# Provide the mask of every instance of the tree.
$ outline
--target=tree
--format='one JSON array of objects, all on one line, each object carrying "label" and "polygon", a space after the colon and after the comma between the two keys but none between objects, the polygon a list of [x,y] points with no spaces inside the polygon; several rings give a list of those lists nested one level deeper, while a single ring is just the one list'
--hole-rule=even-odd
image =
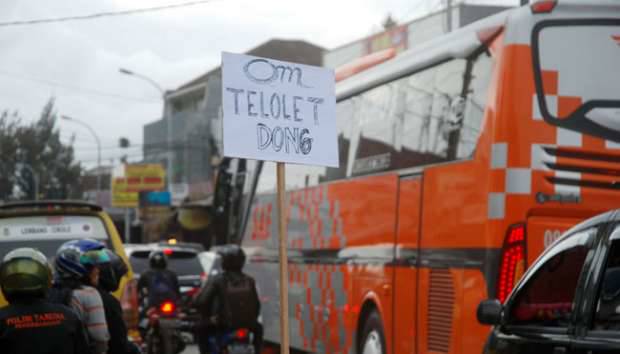
[{"label": "tree", "polygon": [[16,112],[10,114],[7,110],[0,114],[0,196],[0,200],[8,200],[13,194],[13,190],[16,180],[16,171],[15,167],[16,159],[16,153],[18,148],[18,144],[15,138],[19,125],[20,121]]},{"label": "tree", "polygon": [[28,166],[38,175],[39,189],[39,197],[43,199],[56,199],[79,198],[81,192],[78,188],[82,169],[79,163],[74,160],[74,153],[72,145],[73,139],[69,145],[61,143],[59,130],[56,125],[57,117],[54,111],[54,100],[50,99],[44,108],[39,119],[29,124],[23,124],[16,114],[12,118],[5,114],[0,117],[0,152],[2,156],[2,161],[6,161],[0,173],[0,198],[5,200],[18,197],[33,199],[35,194],[34,177],[24,165]]}]

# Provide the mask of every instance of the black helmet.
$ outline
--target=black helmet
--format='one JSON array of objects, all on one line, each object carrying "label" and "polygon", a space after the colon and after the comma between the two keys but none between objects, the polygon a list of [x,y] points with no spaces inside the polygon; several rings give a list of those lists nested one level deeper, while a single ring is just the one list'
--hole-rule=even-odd
[{"label": "black helmet", "polygon": [[50,266],[45,256],[40,252],[31,248],[18,248],[8,253],[4,258],[0,266],[0,285],[3,293],[9,302],[21,297],[44,297],[51,284],[52,275]]},{"label": "black helmet", "polygon": [[166,257],[163,251],[159,250],[153,250],[149,255],[149,263],[151,268],[154,269],[166,269],[167,265],[167,262]]},{"label": "black helmet", "polygon": [[100,267],[99,286],[104,290],[109,292],[113,292],[118,289],[121,278],[127,274],[128,268],[125,262],[122,258],[112,251],[108,249],[103,250],[107,255],[109,259],[109,262],[104,264]]},{"label": "black helmet", "polygon": [[218,250],[218,252],[222,258],[222,267],[224,271],[234,271],[238,272],[242,270],[245,263],[246,257],[245,253],[242,248],[234,244],[224,246]]}]

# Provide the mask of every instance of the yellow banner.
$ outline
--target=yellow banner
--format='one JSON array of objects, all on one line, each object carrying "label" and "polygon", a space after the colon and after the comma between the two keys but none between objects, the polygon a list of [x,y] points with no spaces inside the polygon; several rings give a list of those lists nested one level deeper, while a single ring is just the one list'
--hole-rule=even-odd
[{"label": "yellow banner", "polygon": [[157,191],[165,189],[165,171],[160,164],[128,164],[130,165],[125,165],[124,176],[118,176],[114,179],[119,189],[128,192],[153,191]]},{"label": "yellow banner", "polygon": [[139,192],[127,192],[125,189],[125,184],[118,182],[123,182],[126,178],[116,178],[112,177],[112,194],[111,203],[113,207],[130,208],[134,208],[138,207],[139,203]]}]

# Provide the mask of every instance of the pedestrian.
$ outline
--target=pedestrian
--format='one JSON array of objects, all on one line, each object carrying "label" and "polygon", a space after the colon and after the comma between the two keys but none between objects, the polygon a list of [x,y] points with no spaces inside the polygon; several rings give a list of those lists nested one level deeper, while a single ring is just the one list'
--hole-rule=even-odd
[{"label": "pedestrian", "polygon": [[66,242],[58,249],[54,263],[56,275],[49,297],[50,301],[67,305],[74,309],[82,321],[88,335],[91,353],[96,354],[106,354],[108,349],[109,334],[102,300],[96,288],[100,272],[99,265],[109,261],[106,253],[102,250],[106,247],[99,241],[88,239],[81,239]]},{"label": "pedestrian", "polygon": [[128,340],[128,332],[123,317],[123,313],[121,305],[119,301],[112,293],[118,289],[121,279],[128,273],[128,267],[124,260],[110,249],[103,250],[107,255],[109,261],[100,265],[100,271],[99,282],[97,289],[102,299],[105,313],[105,317],[110,337],[108,344],[108,354],[132,354],[140,352],[139,348]]},{"label": "pedestrian", "polygon": [[51,269],[45,256],[40,252],[31,248],[18,248],[8,253],[0,265],[0,288],[9,305],[0,310],[0,347],[3,353],[34,354],[46,354],[53,353],[76,354],[88,353],[89,349],[83,326],[78,317],[71,309],[60,304],[51,303],[45,300],[46,295],[51,283]]}]

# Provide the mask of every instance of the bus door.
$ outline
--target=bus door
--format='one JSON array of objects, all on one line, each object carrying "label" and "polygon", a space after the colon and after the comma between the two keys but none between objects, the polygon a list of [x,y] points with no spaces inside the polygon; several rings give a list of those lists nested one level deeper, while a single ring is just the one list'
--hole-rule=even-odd
[{"label": "bus door", "polygon": [[392,353],[416,353],[415,347],[418,336],[416,327],[417,290],[418,271],[417,267],[420,226],[422,191],[422,175],[401,177],[399,184],[395,264],[394,279],[394,293],[393,340]]}]

